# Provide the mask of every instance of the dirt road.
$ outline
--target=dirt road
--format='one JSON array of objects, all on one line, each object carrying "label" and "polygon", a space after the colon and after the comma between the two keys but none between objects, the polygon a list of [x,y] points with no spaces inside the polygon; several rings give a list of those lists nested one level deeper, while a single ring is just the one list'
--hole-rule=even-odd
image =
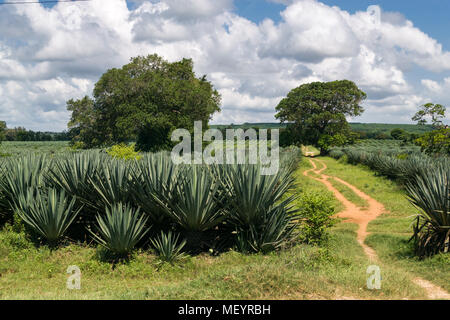
[{"label": "dirt road", "polygon": [[[386,212],[383,204],[377,201],[354,186],[338,177],[325,175],[323,172],[327,169],[326,163],[318,159],[308,159],[313,167],[303,172],[305,176],[316,180],[324,184],[344,206],[344,210],[336,215],[347,220],[344,221],[358,224],[357,240],[364,250],[365,253],[372,262],[376,262],[378,257],[374,249],[365,244],[365,240],[368,234],[367,229],[369,222],[375,219],[380,215]],[[415,278],[414,283],[426,290],[429,299],[450,299],[450,294],[441,288],[422,278]],[[348,187],[358,196],[366,201],[369,206],[363,208],[358,206],[343,196],[343,194],[336,189],[329,180],[332,179]],[[317,164],[321,165],[320,170]],[[306,154],[308,157],[310,154]]]}]

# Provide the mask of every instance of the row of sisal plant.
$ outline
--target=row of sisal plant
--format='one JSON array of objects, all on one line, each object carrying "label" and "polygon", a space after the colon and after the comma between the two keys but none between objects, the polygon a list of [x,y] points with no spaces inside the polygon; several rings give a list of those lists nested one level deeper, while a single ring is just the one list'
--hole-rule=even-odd
[{"label": "row of sisal plant", "polygon": [[1,166],[0,189],[1,193],[0,204],[4,216],[9,219],[15,218],[24,222],[31,233],[37,234],[51,245],[55,245],[65,238],[80,240],[93,239],[114,253],[127,256],[135,246],[153,245],[161,254],[179,252],[183,248],[190,253],[213,249],[217,251],[233,248],[245,252],[271,251],[288,244],[293,239],[298,217],[292,205],[293,197],[287,195],[294,182],[292,174],[300,154],[298,148],[281,153],[281,167],[277,174],[270,176],[260,175],[261,165],[174,165],[168,153],[145,154],[141,159],[124,161],[99,152],[85,152],[70,154],[49,159],[45,156],[32,155],[24,157],[6,159]]},{"label": "row of sisal plant", "polygon": [[423,154],[419,155],[413,154],[402,156],[387,155],[380,152],[369,152],[352,148],[346,148],[332,151],[330,155],[337,159],[346,157],[348,163],[355,164],[364,164],[379,174],[400,182],[404,186],[409,201],[420,210],[416,218],[413,229],[413,238],[417,255],[421,257],[429,256],[437,253],[450,251],[450,158],[444,157],[432,158]]}]

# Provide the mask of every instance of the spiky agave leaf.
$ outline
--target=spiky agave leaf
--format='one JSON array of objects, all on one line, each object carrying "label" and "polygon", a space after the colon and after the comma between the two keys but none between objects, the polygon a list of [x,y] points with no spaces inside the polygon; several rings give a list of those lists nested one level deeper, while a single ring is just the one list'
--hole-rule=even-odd
[{"label": "spiky agave leaf", "polygon": [[185,168],[176,186],[177,196],[177,201],[171,204],[169,213],[179,226],[185,230],[195,232],[204,231],[212,228],[224,219],[226,213],[220,205],[221,196],[219,193],[220,182],[214,179],[207,167],[199,165],[195,165]]},{"label": "spiky agave leaf", "polygon": [[95,240],[113,253],[120,255],[126,255],[130,253],[137,244],[144,236],[148,231],[146,224],[147,218],[142,215],[139,211],[139,209],[136,210],[127,204],[118,203],[106,208],[106,212],[105,215],[97,215],[98,230],[99,235],[92,232]]},{"label": "spiky agave leaf", "polygon": [[278,248],[292,239],[293,233],[296,226],[297,211],[290,205],[295,197],[291,196],[286,197],[286,192],[293,187],[294,180],[292,176],[293,167],[289,167],[284,169],[280,169],[277,174],[269,176],[261,175],[261,170],[259,165],[237,165],[233,166],[229,166],[229,176],[228,180],[231,186],[231,200],[233,204],[230,214],[230,221],[235,227],[237,231],[237,235],[238,247],[245,251],[261,251],[266,252]]},{"label": "spiky agave leaf", "polygon": [[443,165],[436,165],[432,168],[430,167],[426,175],[418,176],[413,180],[406,184],[406,191],[408,198],[412,204],[419,208],[421,212],[418,216],[414,231],[413,239],[415,239],[417,253],[421,256],[426,256],[441,252],[449,252],[450,234],[450,167]]},{"label": "spiky agave leaf", "polygon": [[24,192],[19,194],[17,200],[16,211],[22,219],[38,233],[47,239],[50,243],[55,244],[64,234],[74,220],[81,209],[74,210],[75,198],[71,198],[67,197],[65,192],[51,188],[45,193],[35,187],[30,187]]},{"label": "spiky agave leaf", "polygon": [[175,234],[170,231],[167,234],[161,231],[160,235],[155,238],[156,239],[151,239],[151,243],[156,250],[161,260],[171,263],[179,259],[183,256],[182,250],[186,244],[186,240],[179,241],[179,234]]},{"label": "spiky agave leaf", "polygon": [[149,216],[153,224],[161,226],[167,225],[169,222],[168,208],[170,203],[176,202],[175,188],[178,177],[178,167],[174,165],[169,155],[163,152],[153,154],[147,154],[136,164],[135,168],[132,172],[133,179],[132,194],[134,202]]},{"label": "spiky agave leaf", "polygon": [[48,184],[66,191],[66,193],[76,196],[87,205],[94,206],[96,200],[95,191],[89,179],[95,175],[99,167],[106,163],[110,158],[95,151],[89,151],[85,152],[67,155],[54,160],[47,176],[46,177]]},{"label": "spiky agave leaf", "polygon": [[13,210],[17,204],[17,197],[26,192],[28,188],[37,188],[43,186],[44,182],[43,178],[48,167],[48,162],[45,155],[38,156],[33,154],[26,156],[12,159],[8,159],[3,167],[3,179],[0,180],[0,187],[10,205]]},{"label": "spiky agave leaf", "polygon": [[118,159],[112,159],[114,160],[107,161],[97,168],[93,176],[88,177],[88,181],[94,188],[99,199],[103,206],[112,206],[112,204],[120,202],[125,203],[130,201],[131,199],[130,189],[132,181],[131,177],[132,163],[126,163],[122,160]]}]

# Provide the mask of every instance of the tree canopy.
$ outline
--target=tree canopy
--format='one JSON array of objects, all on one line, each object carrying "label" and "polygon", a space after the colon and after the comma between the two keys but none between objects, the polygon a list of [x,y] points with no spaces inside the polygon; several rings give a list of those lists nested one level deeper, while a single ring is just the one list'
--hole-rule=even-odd
[{"label": "tree canopy", "polygon": [[346,119],[347,116],[360,116],[364,110],[360,104],[366,98],[366,94],[356,86],[356,84],[348,80],[341,80],[330,82],[315,82],[302,85],[290,91],[286,98],[282,99],[276,108],[277,111],[276,118],[284,122],[290,122],[288,132],[295,137],[296,143],[311,144],[320,148],[322,153],[327,151],[330,146],[336,145],[340,145],[352,138],[351,130]]},{"label": "tree canopy", "polygon": [[450,155],[450,129],[441,122],[445,117],[446,107],[439,104],[428,103],[421,106],[419,110],[412,118],[413,121],[417,121],[419,125],[427,124],[427,118],[431,118],[431,122],[435,130],[427,133],[415,140],[415,144],[421,147],[421,150],[430,155]]},{"label": "tree canopy", "polygon": [[431,124],[435,127],[439,127],[443,125],[443,123],[441,119],[445,118],[446,107],[440,104],[427,103],[421,106],[419,110],[412,118],[413,121],[417,121],[419,125],[423,125],[427,124],[427,117],[431,118]]},{"label": "tree canopy", "polygon": [[192,131],[194,121],[202,121],[205,128],[214,113],[220,111],[220,96],[205,76],[197,78],[193,70],[193,60],[185,59],[171,63],[155,54],[142,57],[132,58],[130,63],[119,69],[113,68],[104,73],[96,84],[93,93],[93,98],[85,97],[79,100],[68,100],[67,109],[73,113],[69,125],[74,142],[85,148],[137,140],[137,148],[146,151],[155,151],[171,145],[170,134],[175,128],[184,128]]}]

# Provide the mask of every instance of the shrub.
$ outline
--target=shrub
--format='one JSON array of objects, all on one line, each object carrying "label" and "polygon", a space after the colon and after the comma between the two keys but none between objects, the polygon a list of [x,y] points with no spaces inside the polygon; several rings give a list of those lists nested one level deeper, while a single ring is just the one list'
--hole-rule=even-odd
[{"label": "shrub", "polygon": [[114,158],[118,159],[129,160],[139,160],[141,157],[137,151],[135,151],[135,144],[128,145],[128,146],[122,143],[122,144],[115,145],[110,148],[106,151],[108,154]]},{"label": "shrub", "polygon": [[419,176],[413,181],[409,182],[406,186],[406,190],[408,197],[412,204],[419,208],[421,212],[417,217],[416,223],[414,227],[414,234],[412,238],[415,242],[416,252],[419,257],[431,256],[440,252],[449,252],[450,234],[450,166],[438,165],[428,171],[425,175]]},{"label": "shrub", "polygon": [[97,208],[103,208],[106,206],[110,207],[115,203],[126,203],[131,201],[131,188],[132,184],[131,177],[132,166],[119,160],[112,160],[104,162],[101,166],[99,166],[93,175],[87,179],[91,185],[92,185],[96,192],[95,193],[97,197]]},{"label": "shrub", "polygon": [[322,244],[328,240],[328,229],[334,225],[335,221],[332,217],[334,213],[334,209],[331,198],[318,193],[308,192],[304,192],[297,202],[299,209],[299,215],[302,220],[300,227],[300,240],[309,244]]},{"label": "shrub", "polygon": [[29,188],[26,192],[18,195],[17,202],[16,211],[21,218],[36,232],[46,238],[51,245],[55,245],[65,232],[74,220],[81,208],[77,210],[73,210],[75,202],[75,198],[69,199],[64,192],[53,189],[49,189],[46,194],[42,194],[42,191],[36,188]]},{"label": "shrub", "polygon": [[157,253],[160,259],[165,262],[172,263],[184,256],[183,255],[182,250],[186,244],[186,240],[179,241],[179,234],[175,235],[170,231],[166,234],[163,232],[158,236],[154,239],[150,240]]},{"label": "shrub", "polygon": [[135,170],[132,171],[133,187],[131,191],[134,203],[136,203],[150,219],[152,224],[156,227],[162,229],[170,223],[170,218],[167,214],[167,208],[171,202],[175,201],[175,189],[178,178],[178,166],[174,165],[169,155],[164,152],[153,154],[146,154],[141,161],[137,162]]},{"label": "shrub", "polygon": [[205,231],[211,230],[219,224],[227,215],[227,211],[220,206],[225,195],[220,188],[220,181],[214,178],[206,166],[193,166],[185,167],[177,182],[175,190],[176,194],[176,201],[168,201],[171,199],[166,199],[160,204],[166,206],[167,214],[183,232],[186,238],[190,249],[195,248],[200,249],[203,244]]},{"label": "shrub", "polygon": [[292,188],[294,184],[292,173],[293,167],[281,168],[276,175],[261,175],[261,169],[259,165],[235,165],[228,167],[227,183],[231,199],[230,218],[230,223],[235,227],[237,236],[236,242],[237,250],[245,252],[266,252],[278,249],[293,240],[293,234],[296,227],[296,210],[292,207],[293,196],[285,197],[286,192]]},{"label": "shrub", "polygon": [[94,239],[100,244],[113,253],[121,257],[125,257],[128,256],[136,245],[148,231],[145,225],[147,219],[139,213],[139,209],[135,210],[129,206],[121,203],[112,205],[109,209],[107,206],[105,216],[99,215],[97,217],[99,235],[93,233]]}]

